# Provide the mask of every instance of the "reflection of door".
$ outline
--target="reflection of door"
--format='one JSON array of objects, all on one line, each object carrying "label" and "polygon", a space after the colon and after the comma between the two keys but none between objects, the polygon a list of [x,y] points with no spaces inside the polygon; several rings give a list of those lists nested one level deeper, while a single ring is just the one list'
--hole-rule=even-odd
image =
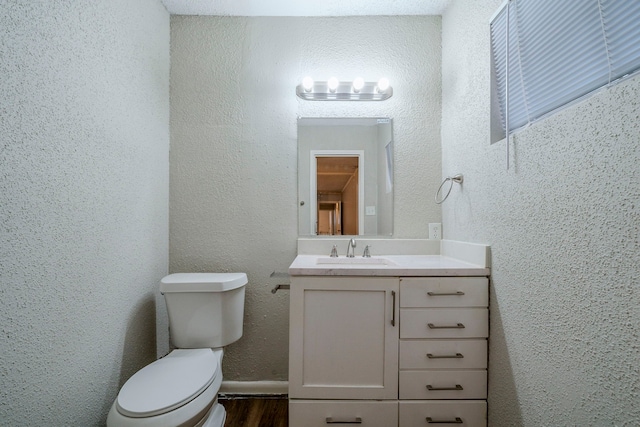
[{"label": "reflection of door", "polygon": [[363,200],[364,192],[362,176],[363,172],[363,151],[344,151],[339,150],[335,151],[311,151],[311,192],[316,194],[315,200],[312,199],[312,223],[316,223],[316,235],[358,235],[361,228],[360,224],[363,220]]},{"label": "reflection of door", "polygon": [[[358,235],[358,171],[359,161],[358,157],[346,156],[342,157],[316,157],[318,214],[318,234],[325,234],[338,235],[342,234],[351,235]],[[336,226],[330,227],[327,233],[327,218],[332,225],[339,221],[342,225],[340,231]],[[343,207],[338,211],[337,206]]]},{"label": "reflection of door", "polygon": [[341,201],[331,202],[323,202],[318,199],[318,235],[342,235],[342,216]]}]

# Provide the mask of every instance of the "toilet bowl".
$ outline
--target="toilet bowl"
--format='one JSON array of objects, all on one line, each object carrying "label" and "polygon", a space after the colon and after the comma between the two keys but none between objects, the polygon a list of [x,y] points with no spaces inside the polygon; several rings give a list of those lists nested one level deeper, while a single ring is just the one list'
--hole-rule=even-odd
[{"label": "toilet bowl", "polygon": [[110,410],[107,419],[107,427],[223,427],[226,416],[224,408],[218,403],[217,398],[222,380],[222,369],[223,347],[239,339],[242,334],[242,321],[244,310],[244,290],[247,280],[245,273],[182,273],[167,276],[161,281],[160,290],[165,296],[169,318],[171,341],[177,348],[164,357],[148,365],[136,373],[124,384]]},{"label": "toilet bowl", "polygon": [[225,417],[224,409],[217,403],[217,395],[222,381],[221,362],[223,351],[207,349],[174,350],[165,357],[146,366],[131,377],[122,388],[109,413],[107,421],[108,426],[136,427],[157,426],[223,426]]}]

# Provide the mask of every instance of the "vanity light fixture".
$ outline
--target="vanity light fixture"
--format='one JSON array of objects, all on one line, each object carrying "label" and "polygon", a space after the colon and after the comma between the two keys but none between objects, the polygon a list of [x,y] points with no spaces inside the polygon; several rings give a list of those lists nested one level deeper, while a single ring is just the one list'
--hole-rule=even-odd
[{"label": "vanity light fixture", "polygon": [[353,89],[354,93],[359,93],[362,89],[363,88],[365,83],[363,78],[362,77],[358,77],[354,79],[353,84]]},{"label": "vanity light fixture", "polygon": [[304,92],[310,92],[313,88],[314,83],[313,79],[309,76],[306,76],[302,81],[302,86],[304,90]]},{"label": "vanity light fixture", "polygon": [[376,89],[377,92],[380,93],[384,93],[389,89],[390,85],[389,80],[386,78],[381,78],[378,82]]},{"label": "vanity light fixture", "polygon": [[339,85],[339,82],[337,78],[333,77],[331,77],[327,83],[328,88],[330,93],[335,93]]},{"label": "vanity light fixture", "polygon": [[307,76],[302,80],[301,84],[296,87],[296,95],[302,99],[312,101],[381,101],[390,98],[393,94],[393,90],[387,78],[382,78],[377,82],[367,82],[361,77],[354,78],[353,82],[345,81],[340,81],[336,78],[332,77],[327,81],[314,81],[311,77]]}]

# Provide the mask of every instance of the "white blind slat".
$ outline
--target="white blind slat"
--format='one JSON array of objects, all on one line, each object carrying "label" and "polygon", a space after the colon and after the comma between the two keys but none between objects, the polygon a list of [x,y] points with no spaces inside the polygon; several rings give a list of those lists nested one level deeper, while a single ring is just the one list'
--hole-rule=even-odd
[{"label": "white blind slat", "polygon": [[[616,79],[640,69],[640,0],[510,0],[509,35],[506,31],[506,8],[497,13],[491,23],[491,40],[493,64],[493,76],[504,130],[504,106],[508,95],[509,101],[509,131],[520,127],[607,84]],[[507,76],[506,63],[506,46],[509,39],[509,70]]]},{"label": "white blind slat", "polygon": [[603,24],[610,50],[612,74],[612,79],[616,79],[636,70],[640,65],[638,64],[640,56],[640,1],[636,0],[632,1],[614,0],[601,0],[602,11],[603,15]]}]

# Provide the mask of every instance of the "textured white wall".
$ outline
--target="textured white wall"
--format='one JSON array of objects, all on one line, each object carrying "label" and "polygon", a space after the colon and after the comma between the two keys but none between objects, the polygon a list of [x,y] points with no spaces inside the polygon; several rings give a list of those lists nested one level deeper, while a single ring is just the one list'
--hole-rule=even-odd
[{"label": "textured white wall", "polygon": [[489,378],[489,416],[491,426],[637,426],[640,415],[640,302],[638,267],[640,261],[640,76],[596,95],[517,134],[512,144],[511,169],[506,171],[505,141],[489,146],[489,18],[503,0],[478,1],[456,0],[443,17],[443,175],[465,173],[464,187],[443,204],[443,225],[445,238],[492,244],[491,332]]},{"label": "textured white wall", "polygon": [[119,387],[134,371],[155,358],[155,297],[159,280],[168,270],[169,15],[157,0],[45,1],[12,1],[0,1],[0,244],[0,422],[4,426],[102,426]]},{"label": "textured white wall", "polygon": [[[277,18],[175,17],[171,18],[171,180],[170,271],[244,271],[248,273],[244,338],[229,348],[225,356],[224,373],[228,380],[287,380],[288,356],[288,296],[285,290],[273,295],[270,290],[280,281],[269,274],[286,271],[296,254],[297,220],[297,178],[296,117],[393,117],[395,156],[395,237],[427,237],[429,222],[440,222],[440,209],[430,201],[441,177],[440,124],[441,21],[439,17]],[[386,102],[307,102],[295,97],[295,87],[306,74],[324,80],[335,74],[339,79],[349,79],[359,74],[370,81],[386,74],[394,88],[394,96]]]}]

